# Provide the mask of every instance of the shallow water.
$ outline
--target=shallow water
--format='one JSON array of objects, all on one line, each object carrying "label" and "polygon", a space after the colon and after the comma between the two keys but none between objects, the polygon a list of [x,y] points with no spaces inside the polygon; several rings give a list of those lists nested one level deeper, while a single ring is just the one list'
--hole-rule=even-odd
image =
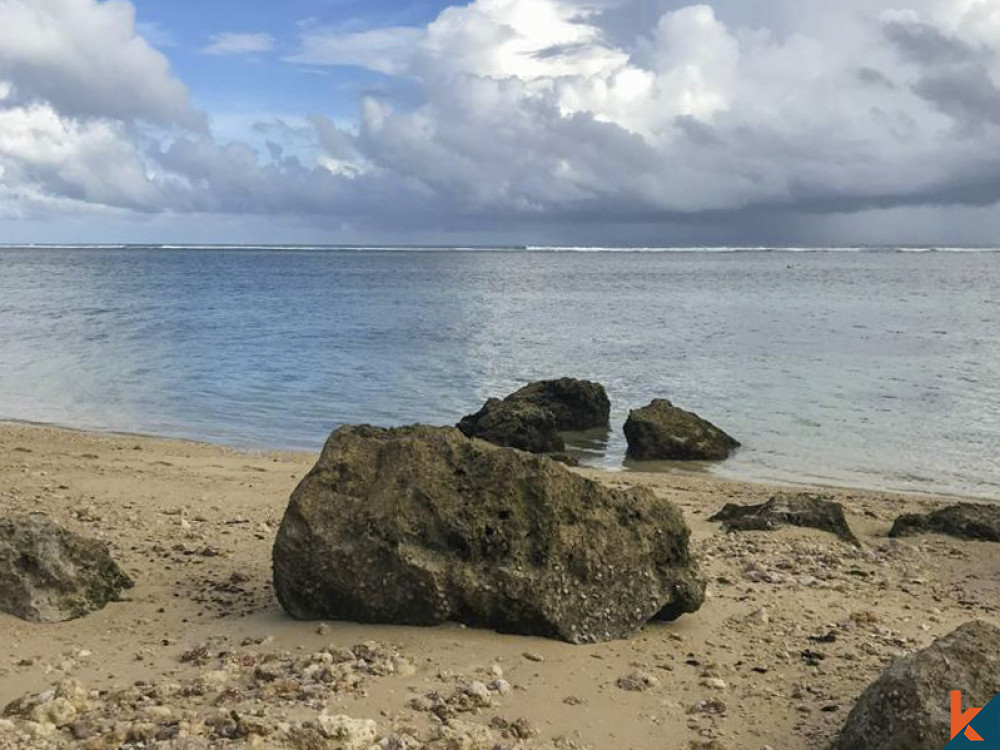
[{"label": "shallow water", "polygon": [[1000,253],[806,252],[581,252],[442,250],[102,248],[0,248],[0,416],[90,428],[156,433],[252,447],[316,448],[339,423],[452,423],[492,395],[503,395],[529,380],[567,375],[605,382],[615,408],[608,443],[590,441],[589,460],[602,466],[621,467],[624,445],[620,427],[629,409],[661,395],[714,421],[746,444],[735,458],[712,470],[728,476],[1000,497]]}]

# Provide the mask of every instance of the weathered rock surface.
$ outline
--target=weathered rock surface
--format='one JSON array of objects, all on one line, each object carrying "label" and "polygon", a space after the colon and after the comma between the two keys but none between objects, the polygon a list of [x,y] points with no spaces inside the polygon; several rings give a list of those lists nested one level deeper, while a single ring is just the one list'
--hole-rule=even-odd
[{"label": "weathered rock surface", "polygon": [[559,435],[554,416],[548,409],[530,403],[495,399],[489,399],[479,412],[463,418],[457,427],[466,437],[482,439],[497,445],[516,448],[533,453],[557,452],[565,449],[565,443]]},{"label": "weathered rock surface", "polygon": [[647,406],[630,412],[624,430],[628,444],[628,457],[638,460],[725,460],[740,446],[739,442],[714,425],[693,413],[676,407],[667,399],[656,399]]},{"label": "weathered rock surface", "polygon": [[470,440],[454,429],[418,426],[390,429],[359,426],[341,428],[329,438],[318,462],[293,493],[273,549],[274,583],[280,603],[295,618],[426,625],[452,620],[507,632],[545,636],[581,643],[626,637],[652,618],[670,619],[699,609],[705,588],[688,548],[689,531],[678,509],[644,489],[612,490],[575,474],[549,459]]},{"label": "weathered rock surface", "polygon": [[925,514],[907,514],[896,519],[889,534],[890,537],[902,537],[930,533],[940,533],[961,539],[1000,542],[1000,505],[994,505],[967,503],[956,503]]},{"label": "weathered rock surface", "polygon": [[78,618],[102,608],[109,602],[118,600],[123,590],[133,585],[111,557],[106,546],[100,542],[82,537],[63,529],[46,516],[35,514],[21,517],[0,519],[0,611],[34,622],[54,623]]},{"label": "weathered rock surface", "polygon": [[709,521],[721,522],[728,531],[773,530],[786,525],[819,529],[834,534],[850,544],[860,544],[847,522],[842,506],[825,496],[808,493],[779,493],[763,504],[750,506],[733,504],[728,504]]},{"label": "weathered rock surface", "polygon": [[464,417],[457,426],[467,437],[477,437],[501,446],[512,447],[536,453],[562,451],[564,443],[558,432],[590,429],[607,425],[610,417],[610,402],[603,386],[594,382],[566,378],[532,383],[501,400],[491,398],[478,413]]},{"label": "weathered rock surface", "polygon": [[558,431],[579,431],[608,425],[610,417],[610,401],[603,385],[595,382],[568,378],[535,382],[525,386],[509,396],[507,400],[523,403],[529,403],[552,412]]},{"label": "weathered rock surface", "polygon": [[840,736],[831,750],[939,750],[951,741],[949,691],[962,690],[963,709],[985,706],[1000,690],[1000,628],[980,621],[972,621],[923,650],[894,662],[863,693],[850,713]]}]

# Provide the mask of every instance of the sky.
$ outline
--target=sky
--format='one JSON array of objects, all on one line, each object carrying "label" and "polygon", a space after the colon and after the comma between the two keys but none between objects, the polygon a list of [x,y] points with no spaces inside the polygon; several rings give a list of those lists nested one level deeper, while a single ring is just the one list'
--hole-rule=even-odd
[{"label": "sky", "polygon": [[171,0],[0,0],[0,243],[34,242],[658,245],[1000,245],[1000,0],[718,0],[697,5],[671,0],[386,0],[242,0],[237,3]]}]

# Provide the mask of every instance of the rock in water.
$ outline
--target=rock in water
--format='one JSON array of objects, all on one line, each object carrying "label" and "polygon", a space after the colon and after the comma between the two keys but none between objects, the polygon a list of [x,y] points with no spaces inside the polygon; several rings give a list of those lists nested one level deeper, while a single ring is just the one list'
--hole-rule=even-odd
[{"label": "rock in water", "polygon": [[558,431],[580,431],[608,425],[610,418],[610,401],[603,385],[595,382],[566,378],[535,382],[525,386],[509,396],[506,400],[523,403],[529,403],[552,412]]},{"label": "rock in water", "polygon": [[502,446],[513,447],[535,453],[562,451],[565,444],[557,433],[561,431],[585,430],[608,425],[610,415],[610,402],[603,386],[594,382],[566,378],[531,383],[502,400],[490,398],[479,412],[463,418],[457,427],[468,437],[477,437]]},{"label": "rock in water", "polygon": [[893,662],[863,693],[849,715],[839,738],[831,750],[939,750],[950,742],[950,690],[962,690],[963,709],[985,706],[1000,690],[1000,628],[980,621],[974,621],[964,625],[921,651]]},{"label": "rock in water", "polygon": [[1000,506],[969,503],[957,503],[939,509],[927,514],[909,514],[901,516],[895,521],[889,534],[891,538],[917,535],[927,533],[939,533],[963,539],[996,542],[1000,542]]},{"label": "rock in water", "polygon": [[678,508],[643,489],[615,490],[578,476],[549,459],[468,439],[455,429],[418,426],[390,429],[351,425],[337,430],[328,440],[317,464],[293,492],[273,550],[274,580],[278,600],[293,617],[431,626],[450,620],[512,633],[552,637],[580,643],[627,637],[652,618],[671,619],[701,607],[705,587],[689,551],[689,531]]},{"label": "rock in water", "polygon": [[787,525],[819,529],[836,535],[848,543],[859,546],[859,542],[847,522],[842,506],[826,496],[807,493],[778,493],[764,504],[749,506],[728,504],[717,514],[708,520],[715,522],[722,522],[728,531],[771,530]]},{"label": "rock in water", "polygon": [[693,413],[677,408],[667,399],[656,399],[647,406],[630,412],[624,430],[628,444],[628,457],[638,460],[721,460],[728,458],[740,443],[717,427]]},{"label": "rock in water", "polygon": [[497,445],[516,448],[533,453],[560,452],[566,447],[558,432],[553,414],[548,410],[529,403],[513,402],[490,398],[479,412],[462,419],[458,426],[462,433],[469,437],[479,438]]},{"label": "rock in water", "polygon": [[24,517],[0,519],[0,611],[34,622],[54,623],[78,618],[100,609],[110,602],[119,600],[122,591],[132,587],[133,583],[119,568],[103,543],[76,535],[62,528],[44,515],[34,514]]}]

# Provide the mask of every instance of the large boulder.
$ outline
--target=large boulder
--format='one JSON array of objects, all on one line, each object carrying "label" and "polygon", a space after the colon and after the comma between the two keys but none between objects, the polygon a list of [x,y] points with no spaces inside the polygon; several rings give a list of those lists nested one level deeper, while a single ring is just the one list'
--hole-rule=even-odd
[{"label": "large boulder", "polygon": [[972,707],[984,707],[1000,690],[1000,628],[980,621],[972,621],[923,650],[894,662],[865,690],[850,713],[840,736],[831,750],[941,750],[950,740],[950,694],[953,689],[962,692],[963,712]]},{"label": "large boulder", "polygon": [[739,442],[714,425],[695,414],[676,407],[667,399],[656,399],[647,406],[630,412],[624,430],[628,444],[628,457],[638,460],[722,460],[727,458],[740,446]]},{"label": "large boulder", "polygon": [[565,447],[559,431],[577,431],[606,426],[610,417],[610,402],[603,386],[595,382],[565,378],[535,382],[525,386],[502,400],[490,399],[479,412],[464,417],[457,426],[466,436],[479,438],[495,444],[539,453],[560,451]]},{"label": "large boulder", "polygon": [[643,489],[615,490],[579,476],[548,459],[466,438],[456,429],[419,426],[390,429],[349,425],[330,436],[316,465],[293,492],[273,549],[274,583],[279,601],[293,617],[430,626],[451,620],[507,632],[558,638],[578,644],[629,636],[653,618],[672,619],[701,607],[705,588],[689,550],[689,531],[678,508]]},{"label": "large boulder", "polygon": [[29,516],[0,519],[0,611],[34,622],[53,623],[78,618],[100,609],[110,602],[119,600],[124,589],[132,588],[132,582],[114,561],[103,543],[74,534],[62,528],[44,515],[34,514]]},{"label": "large boulder", "polygon": [[722,523],[727,531],[744,531],[751,530],[770,531],[787,525],[823,530],[836,535],[849,544],[860,545],[848,524],[842,506],[827,496],[808,493],[778,493],[765,503],[757,505],[726,504],[723,509],[708,520]]},{"label": "large boulder", "polygon": [[930,533],[938,533],[969,540],[1000,542],[1000,506],[962,502],[946,506],[926,514],[907,514],[896,519],[889,534],[890,537],[902,537]]}]

